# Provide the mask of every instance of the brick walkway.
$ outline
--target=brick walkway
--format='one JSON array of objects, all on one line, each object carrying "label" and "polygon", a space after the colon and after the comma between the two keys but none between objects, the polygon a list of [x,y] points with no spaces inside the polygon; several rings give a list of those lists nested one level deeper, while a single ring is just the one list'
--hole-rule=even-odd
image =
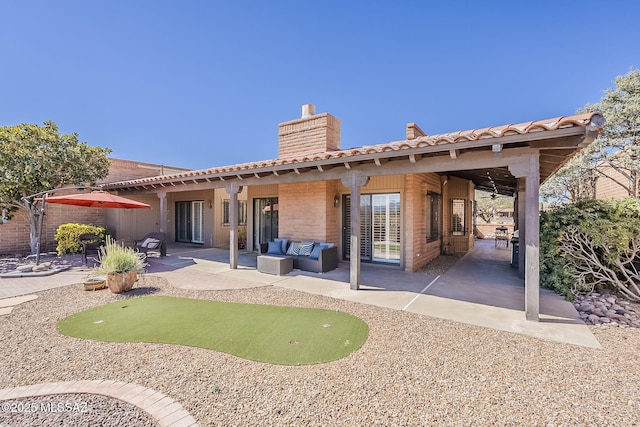
[{"label": "brick walkway", "polygon": [[159,426],[168,427],[185,427],[198,425],[196,421],[178,402],[158,391],[135,384],[118,381],[94,380],[84,380],[80,381],[56,382],[0,389],[0,401],[17,399],[29,397],[36,397],[59,394],[76,394],[81,393],[96,394],[118,399],[139,407],[150,415]]}]

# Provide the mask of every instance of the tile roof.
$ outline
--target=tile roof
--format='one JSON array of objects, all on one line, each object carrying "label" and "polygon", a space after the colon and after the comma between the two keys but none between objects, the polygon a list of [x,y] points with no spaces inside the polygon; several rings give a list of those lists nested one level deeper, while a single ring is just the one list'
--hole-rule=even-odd
[{"label": "tile roof", "polygon": [[344,159],[344,161],[357,160],[357,156],[399,151],[424,147],[447,145],[497,138],[513,135],[522,135],[575,127],[587,127],[596,113],[586,113],[578,115],[565,116],[542,120],[462,131],[420,137],[415,139],[395,141],[389,143],[290,157],[258,161],[199,170],[193,170],[181,173],[133,180],[107,184],[106,188],[112,185],[140,185],[158,183],[169,180],[183,178],[187,179],[228,173],[257,172],[261,169],[280,166],[303,167],[305,163],[319,161]]}]

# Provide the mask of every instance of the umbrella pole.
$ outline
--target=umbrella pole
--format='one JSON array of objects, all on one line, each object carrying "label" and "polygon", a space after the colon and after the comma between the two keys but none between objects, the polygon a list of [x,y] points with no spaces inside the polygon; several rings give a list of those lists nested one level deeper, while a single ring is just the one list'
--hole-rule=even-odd
[{"label": "umbrella pole", "polygon": [[38,233],[38,238],[36,244],[36,265],[39,265],[40,260],[41,244],[41,240],[44,218],[45,212],[46,194],[43,195],[39,218]]}]

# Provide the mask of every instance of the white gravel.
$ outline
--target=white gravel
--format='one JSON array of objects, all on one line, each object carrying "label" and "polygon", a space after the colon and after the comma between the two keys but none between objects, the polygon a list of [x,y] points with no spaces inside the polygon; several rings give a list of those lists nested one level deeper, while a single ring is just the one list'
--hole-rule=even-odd
[{"label": "white gravel", "polygon": [[[592,328],[603,349],[582,348],[403,312],[272,287],[220,292],[179,290],[147,274],[128,296],[113,295],[107,290],[86,293],[80,284],[41,292],[39,299],[17,306],[11,314],[0,318],[0,388],[52,381],[108,379],[131,382],[158,390],[180,402],[202,425],[237,426],[259,425],[290,426],[400,425],[405,426],[444,425],[488,425],[603,426],[638,425],[640,421],[640,328]],[[344,311],[363,318],[370,326],[370,336],[362,348],[344,359],[326,364],[298,367],[276,366],[244,360],[234,356],[203,349],[157,344],[96,342],[61,336],[55,326],[57,321],[80,310],[124,298],[150,293],[227,301],[329,308]]]}]

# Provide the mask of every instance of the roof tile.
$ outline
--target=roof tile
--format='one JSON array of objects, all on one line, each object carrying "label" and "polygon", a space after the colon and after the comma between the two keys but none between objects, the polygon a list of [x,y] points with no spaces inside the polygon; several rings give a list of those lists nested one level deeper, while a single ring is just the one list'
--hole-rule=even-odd
[{"label": "roof tile", "polygon": [[447,144],[454,144],[492,138],[497,138],[512,135],[520,135],[543,131],[548,131],[577,126],[587,126],[595,113],[585,113],[572,116],[565,116],[535,121],[469,130],[459,131],[436,135],[421,136],[410,140],[393,141],[388,143],[312,154],[252,162],[207,169],[181,172],[176,174],[131,180],[116,183],[120,185],[127,184],[132,185],[150,183],[172,179],[188,178],[203,175],[208,175],[277,166],[298,164],[306,162],[353,157],[360,155],[375,154],[385,152]]}]

